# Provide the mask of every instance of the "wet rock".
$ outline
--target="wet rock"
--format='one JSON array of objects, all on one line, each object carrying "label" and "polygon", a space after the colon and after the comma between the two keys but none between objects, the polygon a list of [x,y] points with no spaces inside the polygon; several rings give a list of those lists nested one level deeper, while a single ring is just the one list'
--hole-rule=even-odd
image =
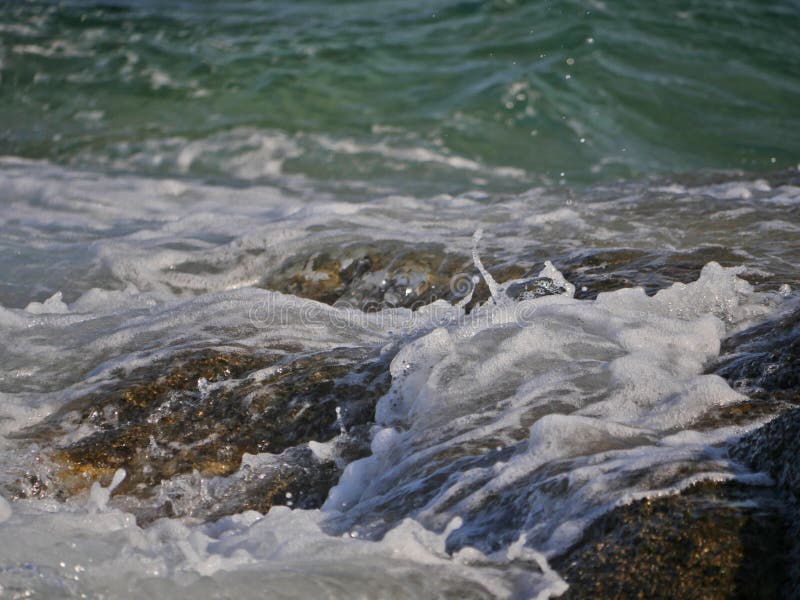
[{"label": "wet rock", "polygon": [[[107,389],[75,401],[42,424],[19,435],[30,442],[47,442],[86,426],[94,431],[49,453],[56,470],[44,485],[51,493],[65,498],[85,491],[96,480],[106,485],[117,468],[125,469],[128,475],[115,494],[136,498],[127,503],[143,520],[179,514],[220,516],[248,508],[266,510],[274,503],[286,504],[288,492],[298,506],[311,507],[320,505],[339,475],[343,462],[367,453],[365,424],[372,422],[375,402],[388,386],[388,358],[368,350],[348,348],[302,355],[278,350],[256,354],[208,350],[181,356],[127,374]],[[268,468],[232,483],[241,493],[222,502],[214,498],[183,502],[183,510],[166,489],[164,483],[189,474],[206,480],[231,476],[239,471],[243,456],[265,454],[280,456],[280,468]],[[305,444],[327,442],[340,437],[336,457],[314,457]]]},{"label": "wet rock", "polygon": [[[697,280],[703,267],[709,262],[714,261],[726,267],[745,265],[749,261],[746,256],[720,246],[707,246],[686,252],[650,251],[628,248],[591,248],[563,257],[556,257],[553,261],[569,281],[576,285],[577,290],[576,297],[583,299],[593,299],[601,292],[613,291],[622,288],[640,286],[650,295],[677,282],[688,283]],[[754,279],[752,275],[744,274],[745,279]]]},{"label": "wet rock", "polygon": [[551,278],[545,277],[531,277],[526,279],[522,279],[508,285],[505,288],[506,295],[513,299],[529,299],[541,297],[549,295],[557,295],[565,293],[566,289],[554,282]]},{"label": "wet rock", "polygon": [[777,417],[765,425],[743,437],[728,451],[731,456],[757,470],[767,472],[775,481],[779,489],[783,491],[783,499],[788,517],[788,538],[791,542],[788,552],[791,584],[789,597],[800,598],[800,459],[800,409],[794,409]]},{"label": "wet rock", "polygon": [[[392,307],[419,308],[440,298],[455,303],[474,290],[473,300],[467,306],[467,310],[489,299],[489,291],[472,262],[471,256],[451,252],[440,244],[409,244],[404,241],[383,241],[347,244],[291,257],[261,282],[262,287],[334,305],[338,304],[369,311]],[[688,283],[697,279],[703,267],[712,260],[726,267],[747,264],[748,257],[721,246],[704,246],[688,252],[651,251],[629,248],[589,248],[565,255],[533,254],[513,259],[499,257],[502,249],[486,249],[482,256],[488,270],[498,282],[535,279],[545,260],[550,259],[577,288],[576,298],[593,300],[598,293],[641,285],[650,295],[677,282]],[[549,289],[545,281],[531,288],[535,296],[560,293],[564,290]],[[524,286],[517,281],[508,291],[513,298],[520,298]],[[758,276],[745,274],[745,278],[755,282]]]},{"label": "wet rock", "polygon": [[721,359],[712,367],[713,371],[727,379],[732,387],[748,395],[753,399],[800,404],[800,306],[793,311],[776,320],[765,322],[729,338],[723,342]]},{"label": "wet rock", "polygon": [[783,509],[769,489],[750,488],[736,484],[705,483],[697,485],[678,495],[639,501],[618,508],[603,516],[588,529],[580,542],[567,553],[551,561],[571,587],[562,598],[688,598],[728,599],[733,598],[780,598],[785,590],[787,566]]},{"label": "wet rock", "polygon": [[356,243],[291,258],[261,283],[263,287],[334,305],[342,305],[370,312],[389,307],[417,308],[439,299],[453,300],[465,296],[469,290],[455,287],[451,279],[458,274],[471,270],[471,259],[447,252],[439,245],[414,245],[401,242],[385,241],[378,243]]},{"label": "wet rock", "polygon": [[710,408],[705,414],[694,423],[693,428],[699,431],[735,426],[744,426],[757,420],[773,416],[782,409],[782,404],[770,400],[760,401],[745,400],[739,403]]},{"label": "wet rock", "polygon": [[[160,517],[191,517],[203,520],[215,519],[247,510],[253,510],[265,513],[274,505],[283,505],[303,509],[319,508],[325,500],[330,489],[339,479],[343,462],[318,457],[306,446],[291,447],[279,455],[244,455],[240,468],[228,477],[210,477],[201,475],[197,470],[165,480],[154,490],[153,498],[125,495],[115,497],[114,504],[136,515],[139,525],[145,525]],[[367,452],[367,447],[363,446],[360,451]]]},{"label": "wet rock", "polygon": [[730,455],[758,470],[768,472],[780,487],[791,493],[800,501],[800,439],[800,409],[794,409],[779,416],[760,428],[741,438],[730,450]]},{"label": "wet rock", "polygon": [[[344,306],[369,312],[398,307],[416,309],[441,299],[455,304],[472,293],[472,299],[466,306],[467,311],[489,299],[489,288],[480,276],[470,257],[445,250],[443,246],[435,244],[421,245],[395,241],[356,243],[290,259],[261,283],[263,287],[337,306]],[[486,260],[488,269],[497,281],[503,282],[521,279],[509,291],[510,297],[539,296],[564,292],[548,279],[535,277],[532,268],[536,266],[533,262],[527,266],[512,262],[498,262],[490,258]]]},{"label": "wet rock", "polygon": [[787,552],[789,571],[788,597],[800,598],[800,531],[800,409],[790,407],[800,404],[800,308],[796,307],[780,317],[760,324],[730,337],[723,342],[721,358],[707,370],[725,377],[733,388],[749,396],[749,401],[738,406],[751,419],[755,417],[763,418],[784,411],[765,425],[743,437],[729,449],[730,456],[756,470],[768,473],[776,481],[786,516],[789,545]]},{"label": "wet rock", "polygon": [[642,267],[652,260],[651,254],[640,250],[620,248],[611,249],[588,249],[568,256],[556,261],[556,265],[560,267],[566,279],[576,285],[576,297],[583,299],[594,299],[598,293],[640,285]]},{"label": "wet rock", "polygon": [[739,404],[721,407],[712,411],[698,424],[698,428],[740,425],[777,414],[791,406],[800,404],[800,308],[778,318],[761,323],[725,339],[722,344],[720,357],[706,369],[706,373],[716,374],[726,379],[732,388],[747,396],[748,400]]}]

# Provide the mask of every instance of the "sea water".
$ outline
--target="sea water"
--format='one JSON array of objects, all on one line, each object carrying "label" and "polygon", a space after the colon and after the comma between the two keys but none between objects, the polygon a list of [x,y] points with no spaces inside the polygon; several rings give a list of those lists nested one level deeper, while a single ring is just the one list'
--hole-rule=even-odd
[{"label": "sea water", "polygon": [[[547,561],[567,549],[599,515],[630,500],[676,492],[698,481],[734,479],[759,486],[769,479],[727,458],[726,445],[763,422],[764,416],[734,423],[713,416],[748,399],[706,368],[719,356],[723,338],[794,307],[800,257],[799,88],[798,4],[730,2],[668,8],[599,2],[271,3],[71,3],[0,3],[0,484],[5,493],[22,475],[51,475],[47,442],[26,442],[19,434],[125,373],[192,347],[259,351],[289,346],[296,357],[348,348],[389,357],[390,385],[377,401],[367,455],[348,464],[337,453],[336,439],[305,442],[315,457],[339,460],[344,471],[320,508],[244,511],[214,520],[176,516],[141,524],[113,491],[128,473],[71,498],[39,495],[0,501],[0,595],[11,597],[410,597],[550,597],[567,587]],[[356,243],[395,253],[399,244],[467,258],[469,291],[479,278],[491,293],[473,304],[440,299],[421,306],[326,304],[271,288],[285,264]],[[239,473],[224,477],[186,475],[161,485],[185,485],[185,511],[230,487]],[[484,264],[515,263],[556,284],[548,296],[509,293],[525,279],[493,277]],[[587,291],[604,252],[625,250],[638,257],[623,268],[608,266],[617,284]],[[244,454],[241,472],[286,460],[282,454]],[[59,445],[94,434],[91,425],[65,425]]]}]

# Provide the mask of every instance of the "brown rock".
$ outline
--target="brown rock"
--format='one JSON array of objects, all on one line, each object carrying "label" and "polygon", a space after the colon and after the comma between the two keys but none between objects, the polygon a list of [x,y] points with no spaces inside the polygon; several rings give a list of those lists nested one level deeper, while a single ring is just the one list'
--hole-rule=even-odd
[{"label": "brown rock", "polygon": [[685,599],[780,598],[787,580],[785,525],[783,509],[771,491],[729,483],[705,483],[694,486],[683,493],[663,498],[647,499],[620,507],[603,516],[588,529],[579,543],[564,555],[551,561],[571,586],[564,599],[593,598],[680,598]]},{"label": "brown rock", "polygon": [[[308,441],[325,442],[341,436],[343,461],[364,454],[368,437],[363,426],[373,420],[375,402],[388,386],[388,359],[366,349],[345,349],[301,355],[277,351],[254,354],[208,350],[174,356],[170,359],[126,374],[102,392],[79,399],[34,428],[19,434],[20,439],[57,447],[48,455],[56,467],[48,482],[40,482],[37,490],[63,497],[85,492],[94,480],[107,485],[116,469],[124,468],[128,475],[114,494],[133,496],[138,501],[128,503],[134,512],[149,519],[177,512],[162,502],[161,483],[193,472],[205,479],[236,474],[244,454],[268,453],[285,456],[286,467],[239,481],[250,484],[237,501],[223,503],[228,514],[249,508],[265,510],[282,494],[293,491],[294,505],[310,508],[321,504],[341,470],[334,462],[316,460],[304,446]],[[72,443],[59,444],[59,438],[80,425],[92,425],[96,431]],[[221,508],[212,501],[203,506],[218,515]],[[188,512],[203,512],[196,505]]]}]

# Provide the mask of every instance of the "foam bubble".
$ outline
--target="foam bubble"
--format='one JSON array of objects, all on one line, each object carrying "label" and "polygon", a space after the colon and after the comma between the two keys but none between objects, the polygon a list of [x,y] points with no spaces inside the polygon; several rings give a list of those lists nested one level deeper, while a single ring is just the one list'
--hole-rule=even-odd
[{"label": "foam bubble", "polygon": [[63,314],[68,312],[69,310],[67,306],[62,300],[62,293],[59,291],[42,303],[38,302],[31,302],[26,306],[25,311],[32,314]]}]

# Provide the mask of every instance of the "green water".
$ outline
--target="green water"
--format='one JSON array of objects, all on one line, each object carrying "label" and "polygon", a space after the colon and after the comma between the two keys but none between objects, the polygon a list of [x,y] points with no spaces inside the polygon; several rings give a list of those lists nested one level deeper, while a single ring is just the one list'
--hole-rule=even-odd
[{"label": "green water", "polygon": [[326,182],[360,182],[374,189],[457,191],[473,188],[517,190],[541,183],[579,184],[710,169],[734,169],[757,172],[796,167],[800,159],[800,7],[798,0],[645,2],[628,1],[438,1],[158,2],[139,0],[96,2],[0,2],[0,154],[96,168],[229,180],[257,181],[297,177]]}]

